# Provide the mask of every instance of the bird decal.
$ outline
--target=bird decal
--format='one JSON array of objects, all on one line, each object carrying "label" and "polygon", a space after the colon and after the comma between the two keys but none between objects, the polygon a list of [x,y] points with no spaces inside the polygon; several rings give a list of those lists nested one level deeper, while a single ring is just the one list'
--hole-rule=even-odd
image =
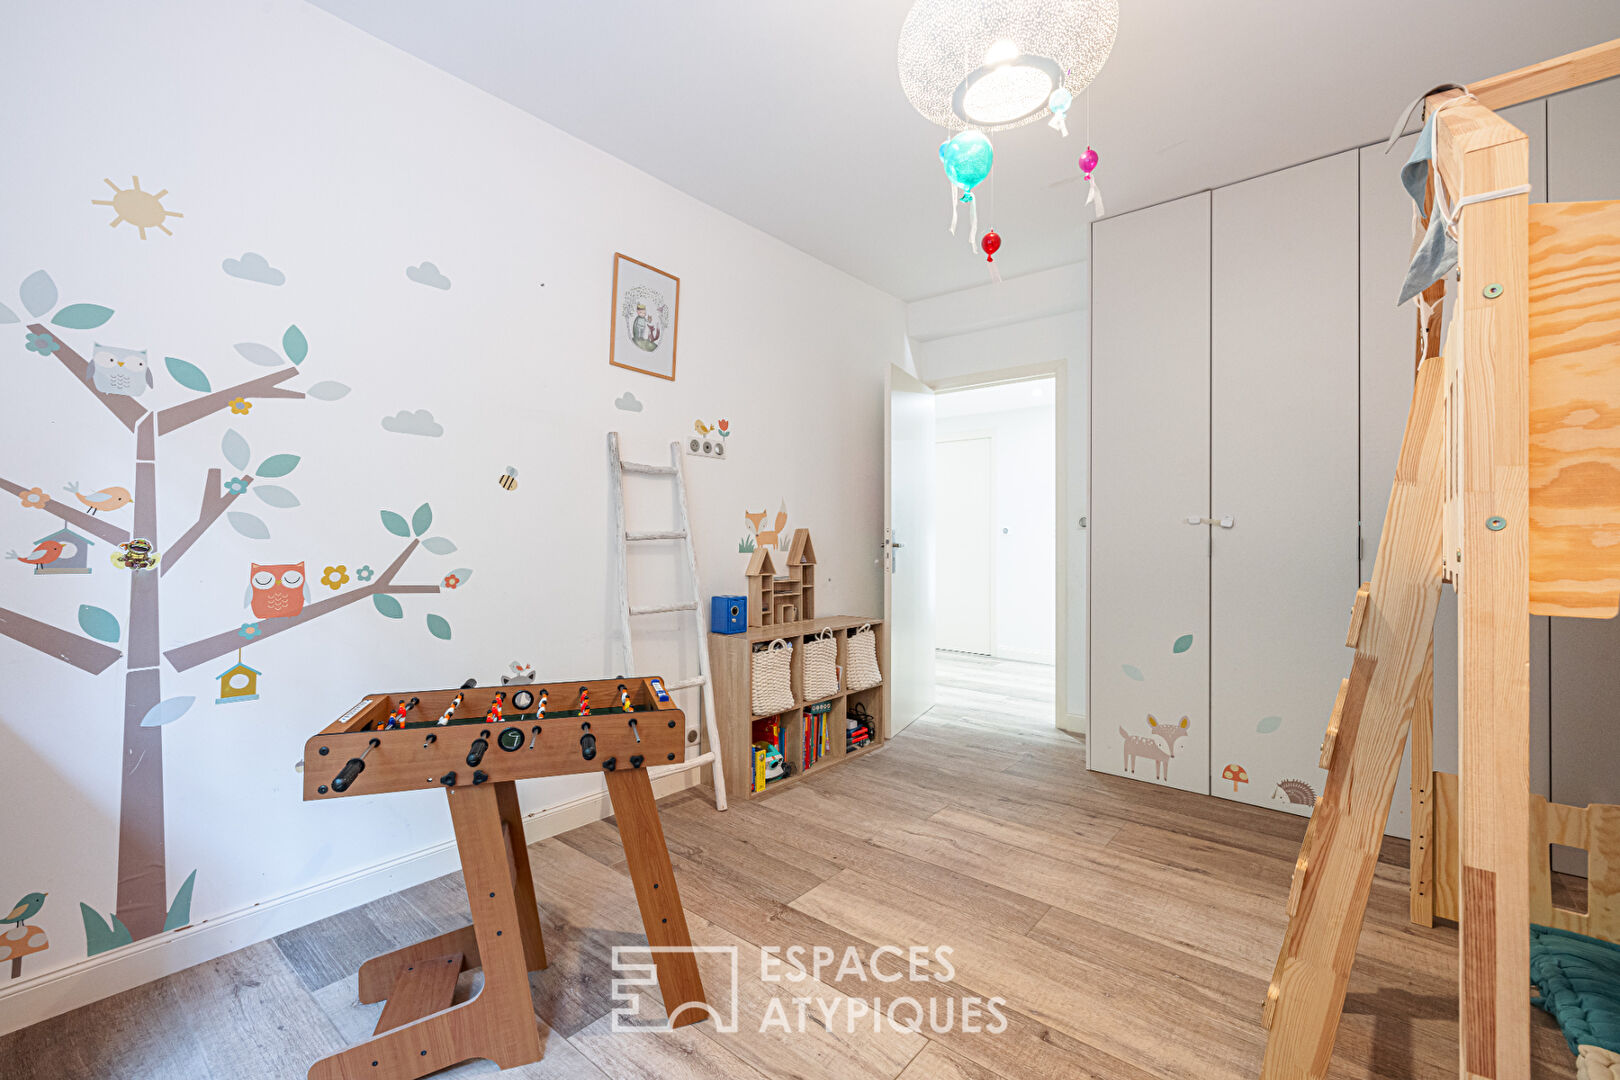
[{"label": "bird decal", "polygon": [[66,550],[69,555],[73,554],[73,545],[54,540],[45,540],[38,543],[26,558],[13,551],[8,551],[6,557],[36,567],[50,564],[60,558]]},{"label": "bird decal", "polygon": [[694,422],[694,429],[701,435],[708,436],[715,428],[700,419]]},{"label": "bird decal", "polygon": [[110,486],[87,496],[81,493],[77,481],[64,486],[64,490],[74,494],[78,501],[88,509],[92,515],[104,510],[116,510],[130,504],[133,500],[131,494],[126,488],[119,486]]},{"label": "bird decal", "polygon": [[94,345],[91,359],[88,363],[87,378],[98,392],[111,395],[137,397],[154,385],[152,371],[148,366],[146,350],[137,350],[98,345]]},{"label": "bird decal", "polygon": [[40,892],[32,892],[21,898],[5,917],[0,917],[0,924],[19,925],[35,915],[42,907],[48,894]]}]

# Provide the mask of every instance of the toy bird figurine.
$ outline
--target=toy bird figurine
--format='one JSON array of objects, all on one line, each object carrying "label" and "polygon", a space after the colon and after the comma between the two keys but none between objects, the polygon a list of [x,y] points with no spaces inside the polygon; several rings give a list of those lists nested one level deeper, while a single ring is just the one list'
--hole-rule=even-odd
[{"label": "toy bird figurine", "polygon": [[42,907],[46,898],[47,893],[33,892],[21,898],[8,915],[0,918],[0,924],[7,924],[18,925],[33,917]]},{"label": "toy bird figurine", "polygon": [[15,551],[8,551],[7,557],[16,559],[20,562],[37,567],[49,564],[57,560],[63,553],[65,546],[62,542],[53,540],[46,540],[40,542],[32,551],[28,557],[19,556]]},{"label": "toy bird figurine", "polygon": [[93,515],[103,510],[116,510],[130,504],[133,500],[129,490],[120,486],[111,486],[87,496],[81,493],[76,481],[65,486],[64,490],[74,494],[78,501],[86,507]]}]

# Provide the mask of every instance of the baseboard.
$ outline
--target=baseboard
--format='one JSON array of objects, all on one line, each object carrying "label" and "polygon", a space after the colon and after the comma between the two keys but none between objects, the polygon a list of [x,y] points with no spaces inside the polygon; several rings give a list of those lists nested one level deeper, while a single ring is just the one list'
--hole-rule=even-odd
[{"label": "baseboard", "polygon": [[[224,914],[41,974],[34,978],[0,988],[0,1036],[273,937],[337,913],[460,869],[453,839],[439,844]],[[524,817],[524,834],[529,843],[554,836],[612,815],[606,790],[540,809]],[[655,796],[662,797],[699,785],[702,768],[654,778]]]},{"label": "baseboard", "polygon": [[1088,719],[1085,715],[1069,713],[1062,717],[1057,725],[1060,729],[1074,734],[1083,735],[1088,734]]}]

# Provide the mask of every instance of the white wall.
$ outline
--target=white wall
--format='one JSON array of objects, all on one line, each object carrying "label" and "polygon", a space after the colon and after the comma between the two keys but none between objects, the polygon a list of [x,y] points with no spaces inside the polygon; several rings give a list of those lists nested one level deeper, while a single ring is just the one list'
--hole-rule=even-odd
[{"label": "white wall", "polygon": [[1012,370],[1039,364],[1062,362],[1066,368],[1065,531],[1067,538],[1068,613],[1066,641],[1067,711],[1070,727],[1084,731],[1087,694],[1087,543],[1078,521],[1088,514],[1089,319],[1088,315],[1089,267],[1082,261],[1067,266],[906,305],[911,352],[920,377],[929,383]]},{"label": "white wall", "polygon": [[[953,416],[944,415],[945,396],[941,398],[942,411],[935,425],[938,441],[986,435],[992,440],[993,655],[1007,659],[1049,664],[1054,660],[1055,579],[1052,546],[1055,529],[1055,413],[1051,403],[1051,382],[1035,382],[1004,388],[1025,397],[1044,387],[1046,405]],[[949,499],[950,493],[943,489],[937,497]],[[964,396],[987,391],[963,391]]]},{"label": "white wall", "polygon": [[[402,597],[406,618],[386,620],[364,602],[247,647],[245,660],[263,672],[257,702],[214,705],[223,659],[180,673],[162,664],[163,696],[195,695],[192,711],[163,729],[168,895],[196,868],[191,929],[149,940],[177,942],[243,918],[231,947],[443,870],[443,859],[409,862],[450,837],[443,799],[429,792],[304,805],[297,771],[305,739],[365,692],[494,680],[511,660],[533,663],[542,680],[611,674],[613,589],[604,432],[620,429],[632,459],[656,460],[698,420],[730,420],[729,460],[691,463],[691,503],[705,594],[742,590],[744,511],[787,507],[791,526],[813,528],[827,612],[879,612],[883,377],[888,363],[906,363],[902,304],[297,0],[159,0],[133,7],[74,1],[9,10],[10,40],[63,45],[16,50],[0,71],[0,141],[11,150],[0,189],[0,304],[21,315],[17,284],[42,267],[61,288],[63,303],[88,299],[116,310],[96,331],[58,330],[62,341],[88,355],[93,341],[149,350],[158,372],[141,404],[168,405],[193,396],[166,373],[161,357],[186,358],[221,388],[264,373],[234,352],[236,342],[276,342],[296,323],[312,345],[292,388],[335,379],[354,389],[338,402],[257,400],[247,416],[220,413],[161,439],[157,541],[162,550],[195,519],[206,468],[222,466],[222,434],[235,428],[255,451],[302,455],[284,484],[303,505],[278,511],[251,497],[239,504],[269,524],[271,540],[249,540],[219,522],[163,581],[162,648],[241,625],[249,562],[306,562],[312,580],[333,564],[381,568],[401,549],[377,514],[432,503],[433,529],[459,546],[451,556],[414,555],[400,579],[431,583],[458,566],[477,573],[455,593]],[[146,941],[119,951],[148,957],[137,974],[97,971],[93,987],[66,988],[49,974],[87,955],[79,907],[114,909],[121,772],[121,711],[123,661],[94,677],[0,637],[0,760],[7,761],[8,815],[0,893],[50,893],[37,919],[52,945],[0,992],[0,1031],[172,967]],[[26,350],[21,327],[3,326],[0,341],[10,377],[0,430],[0,477],[65,498],[64,484],[134,486],[131,437],[62,367]],[[607,319],[615,249],[681,276],[677,382],[608,367]],[[0,563],[0,605],[73,630],[79,604],[103,606],[127,626],[127,582],[100,545],[88,576],[36,577],[14,562]],[[172,236],[111,227],[104,176],[125,187],[133,173],[173,211]],[[59,523],[0,497],[0,545],[23,550]],[[601,781],[588,777],[525,784],[528,811],[594,798]],[[279,287],[226,276],[221,263],[252,250],[286,274]],[[437,438],[388,433],[379,421],[402,409],[430,409],[445,433]],[[673,555],[631,567],[641,596],[675,588]],[[668,495],[632,493],[632,523],[668,521]],[[648,670],[683,667],[665,635],[637,652]],[[429,259],[452,281],[446,292],[407,280],[404,269]],[[450,641],[425,632],[427,612],[449,619]],[[355,885],[368,868],[392,863],[393,876]],[[505,466],[520,470],[516,492],[495,484]],[[644,405],[638,413],[613,407],[629,391]],[[128,528],[129,508],[107,518]]]}]

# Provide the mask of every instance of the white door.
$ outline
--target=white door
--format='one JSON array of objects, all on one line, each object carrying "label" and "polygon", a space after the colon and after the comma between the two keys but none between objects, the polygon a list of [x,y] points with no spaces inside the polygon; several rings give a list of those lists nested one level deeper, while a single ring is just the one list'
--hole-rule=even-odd
[{"label": "white door", "polygon": [[933,543],[935,483],[935,404],[932,390],[905,370],[889,367],[886,418],[885,523],[883,554],[888,662],[884,677],[887,736],[893,736],[934,705],[935,697],[935,555]]},{"label": "white door", "polygon": [[1089,768],[1208,793],[1209,695],[1209,528],[1198,523],[1209,513],[1209,195],[1205,193],[1096,222],[1093,228],[1092,482],[1090,539],[1091,655]]},{"label": "white door", "polygon": [[1213,205],[1211,517],[1234,523],[1211,531],[1211,786],[1217,795],[1308,815],[1326,774],[1317,765],[1321,737],[1352,654],[1344,646],[1347,613],[1360,581],[1358,542],[1358,154],[1348,152],[1216,190]]},{"label": "white door", "polygon": [[936,499],[936,644],[939,649],[988,655],[993,652],[992,561],[992,438],[978,437],[936,442],[936,476],[946,478],[950,494]]}]

